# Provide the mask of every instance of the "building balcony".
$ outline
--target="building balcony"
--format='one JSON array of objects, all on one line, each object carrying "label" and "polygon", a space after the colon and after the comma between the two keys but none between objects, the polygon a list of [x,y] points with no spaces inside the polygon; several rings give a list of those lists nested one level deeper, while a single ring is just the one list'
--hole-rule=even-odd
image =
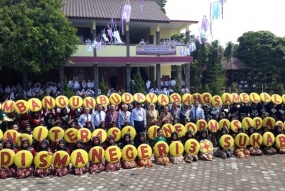
[{"label": "building balcony", "polygon": [[[125,57],[127,56],[126,52],[126,45],[106,45],[101,47],[103,48],[97,51],[97,57]],[[94,48],[90,48],[89,52],[88,49],[88,45],[84,44],[79,44],[78,47],[77,51],[71,56],[76,57],[93,57],[94,55]],[[158,55],[137,55],[136,52],[136,45],[130,45],[130,55],[131,57],[138,56],[143,57],[141,56],[148,57],[155,57]],[[180,56],[180,48],[186,46],[176,46],[176,55],[169,55],[170,56]],[[168,55],[161,55],[161,57],[165,57],[168,56]]]}]

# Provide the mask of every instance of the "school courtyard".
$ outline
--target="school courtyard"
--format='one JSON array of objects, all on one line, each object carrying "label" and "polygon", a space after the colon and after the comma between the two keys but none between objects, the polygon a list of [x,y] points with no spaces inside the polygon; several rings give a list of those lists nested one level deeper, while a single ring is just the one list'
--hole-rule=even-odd
[{"label": "school courtyard", "polygon": [[161,166],[155,165],[149,169],[123,170],[111,173],[103,173],[92,175],[86,174],[81,176],[69,175],[64,177],[44,178],[37,178],[33,177],[25,179],[19,179],[11,178],[4,180],[0,180],[1,191],[18,191],[53,190],[80,191],[84,190],[89,191],[98,190],[102,191],[137,190],[151,191],[162,190],[181,190],[185,191],[196,190],[269,190],[285,190],[284,173],[285,175],[285,159],[284,155],[277,155],[273,156],[263,156],[251,157],[248,159],[239,159],[234,157],[230,159],[225,160],[218,158],[211,162],[204,161],[200,161],[190,164]]}]

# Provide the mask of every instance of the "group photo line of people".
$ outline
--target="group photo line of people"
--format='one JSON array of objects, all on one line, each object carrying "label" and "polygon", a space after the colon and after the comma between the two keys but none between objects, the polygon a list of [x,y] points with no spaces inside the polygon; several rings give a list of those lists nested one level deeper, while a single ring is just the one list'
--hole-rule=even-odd
[{"label": "group photo line of people", "polygon": [[[47,96],[40,100],[36,98],[14,101],[8,100],[1,104],[0,117],[1,128],[0,137],[2,141],[0,155],[0,178],[14,177],[23,178],[34,175],[39,177],[52,176],[62,176],[72,173],[76,175],[81,175],[87,172],[91,174],[107,171],[107,172],[140,167],[151,167],[154,162],[159,165],[190,163],[199,160],[211,161],[214,157],[229,158],[233,155],[239,158],[247,158],[254,156],[281,154],[285,153],[285,142],[284,127],[285,115],[283,105],[285,96],[276,94],[270,95],[266,93],[259,94],[255,93],[247,94],[225,93],[220,96],[213,96],[209,93],[197,94],[185,94],[181,96],[175,92],[169,96],[162,94],[158,96],[152,93],[146,95],[139,93],[134,94],[126,93],[122,95],[114,93],[109,96],[101,95],[96,98],[90,97],[82,98],[78,96],[67,97],[62,95],[55,98]],[[218,147],[215,153],[213,147]]]}]

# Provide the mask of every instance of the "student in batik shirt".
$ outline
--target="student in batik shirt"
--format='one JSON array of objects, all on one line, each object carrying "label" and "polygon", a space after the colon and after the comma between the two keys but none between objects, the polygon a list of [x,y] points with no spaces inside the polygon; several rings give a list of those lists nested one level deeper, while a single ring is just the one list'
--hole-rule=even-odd
[{"label": "student in batik shirt", "polygon": [[[105,167],[102,161],[97,163],[90,162],[89,167],[89,173],[92,174],[103,172],[105,169]],[[99,147],[103,148],[102,144],[101,143],[100,138],[99,136],[95,136],[91,138],[91,148],[89,150],[94,147]]]},{"label": "student in batik shirt", "polygon": [[[171,163],[176,164],[183,164],[185,163],[183,155],[177,156],[172,156],[169,152],[168,156]],[[178,133],[175,131],[171,133],[171,135],[169,147],[171,143],[175,141],[182,142],[179,140]]]},{"label": "student in batik shirt", "polygon": [[[225,159],[229,158],[231,157],[231,153],[230,149],[224,149],[220,144],[218,150],[214,153],[215,158],[216,157],[219,157]],[[224,135],[228,135],[229,133],[229,132],[227,128],[228,127],[222,127],[221,129],[221,133],[219,139],[218,143],[219,142],[220,143],[220,138]]]},{"label": "student in batik shirt", "polygon": [[[198,161],[198,157],[197,155],[189,154],[188,155],[185,151],[184,156],[184,161],[188,163],[192,163],[194,161]],[[196,139],[194,138],[194,134],[195,134],[193,130],[190,130],[185,134],[184,139],[184,144],[183,144],[184,146],[186,142],[191,139]]]},{"label": "student in batik shirt", "polygon": [[[162,130],[163,129],[159,128],[157,130],[157,137],[154,138],[153,143],[153,147],[156,143],[161,142],[166,142],[166,140],[164,136],[163,138]],[[155,160],[156,164],[161,165],[168,165],[169,163],[169,158],[167,156],[161,157],[155,156]]]},{"label": "student in batik shirt", "polygon": [[[133,141],[131,141],[131,137],[130,133],[125,133],[127,134],[124,134],[122,141],[120,144],[120,149],[123,149],[125,146],[130,145],[134,145]],[[123,159],[121,159],[121,164],[122,168],[127,169],[136,168],[137,166],[136,162],[134,161],[136,160],[131,161],[127,161]]]},{"label": "student in batik shirt", "polygon": [[[247,148],[249,151],[251,156],[259,156],[263,155],[263,154],[260,148],[258,147],[254,147],[250,145],[248,145]],[[254,133],[256,133],[256,129],[255,131],[254,127],[250,126],[247,131],[249,132],[247,133],[250,139],[250,136]]]}]

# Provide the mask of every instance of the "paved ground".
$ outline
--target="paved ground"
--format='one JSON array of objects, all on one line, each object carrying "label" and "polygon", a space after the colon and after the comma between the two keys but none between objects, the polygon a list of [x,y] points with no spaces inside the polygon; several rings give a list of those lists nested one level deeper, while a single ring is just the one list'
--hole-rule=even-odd
[{"label": "paved ground", "polygon": [[55,191],[59,190],[76,191],[87,190],[85,191],[100,190],[108,190],[112,191],[119,190],[142,190],[147,191],[170,190],[181,190],[185,191],[196,190],[258,190],[285,190],[285,183],[284,179],[285,171],[285,155],[270,156],[252,157],[249,159],[241,159],[233,158],[226,160],[218,158],[211,162],[201,161],[190,164],[163,166],[155,166],[149,169],[122,170],[114,173],[104,173],[92,175],[86,174],[80,177],[79,176],[69,175],[64,177],[46,178],[37,178],[33,177],[26,179],[19,179],[12,178],[4,180],[0,180],[1,191],[12,190],[20,191],[35,190],[51,190]]}]

